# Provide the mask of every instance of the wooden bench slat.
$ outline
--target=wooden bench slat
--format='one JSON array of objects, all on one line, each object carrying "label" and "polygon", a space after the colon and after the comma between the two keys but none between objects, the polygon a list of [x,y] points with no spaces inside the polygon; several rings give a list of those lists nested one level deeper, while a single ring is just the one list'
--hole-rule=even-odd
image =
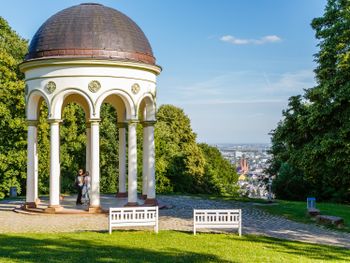
[{"label": "wooden bench slat", "polygon": [[109,208],[109,233],[111,234],[113,227],[134,226],[154,226],[155,233],[158,233],[158,206],[156,207],[141,207],[143,208],[138,207],[132,208],[133,207],[123,208]]},{"label": "wooden bench slat", "polygon": [[193,209],[193,233],[196,234],[196,229],[199,228],[238,228],[238,232],[241,237],[241,209],[217,209],[219,210],[211,209]]}]

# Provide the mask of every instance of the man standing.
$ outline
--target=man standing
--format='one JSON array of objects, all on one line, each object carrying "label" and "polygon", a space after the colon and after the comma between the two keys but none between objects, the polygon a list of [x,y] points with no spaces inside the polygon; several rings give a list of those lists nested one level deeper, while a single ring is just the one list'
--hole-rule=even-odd
[{"label": "man standing", "polygon": [[77,195],[76,205],[81,205],[82,203],[81,199],[82,197],[82,190],[84,183],[84,171],[83,169],[79,169],[78,174],[75,180],[75,184],[78,191],[78,197]]}]

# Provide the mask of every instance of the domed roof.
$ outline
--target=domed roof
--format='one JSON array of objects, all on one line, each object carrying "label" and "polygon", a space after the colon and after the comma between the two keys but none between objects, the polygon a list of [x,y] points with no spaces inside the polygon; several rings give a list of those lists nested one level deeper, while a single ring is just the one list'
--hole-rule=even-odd
[{"label": "domed roof", "polygon": [[65,58],[69,57],[80,58],[108,59],[139,62],[155,65],[155,60],[151,47],[145,35],[135,22],[125,15],[114,9],[98,4],[88,3],[75,6],[62,10],[51,17],[41,26],[32,39],[26,59],[27,60],[46,58]]}]

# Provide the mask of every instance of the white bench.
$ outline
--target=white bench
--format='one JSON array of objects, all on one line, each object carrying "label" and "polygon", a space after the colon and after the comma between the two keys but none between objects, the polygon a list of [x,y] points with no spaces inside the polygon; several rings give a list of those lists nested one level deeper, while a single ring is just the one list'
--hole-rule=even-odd
[{"label": "white bench", "polygon": [[141,226],[154,226],[154,231],[158,234],[158,206],[154,207],[134,207],[112,208],[109,209],[109,234],[112,234],[112,227],[118,227]]},{"label": "white bench", "polygon": [[212,209],[205,210],[203,209],[194,209],[193,216],[194,220],[193,225],[193,234],[196,235],[196,229],[201,228],[238,228],[239,237],[241,236],[242,230],[242,222],[241,209],[237,209],[233,210],[225,209],[220,210]]}]

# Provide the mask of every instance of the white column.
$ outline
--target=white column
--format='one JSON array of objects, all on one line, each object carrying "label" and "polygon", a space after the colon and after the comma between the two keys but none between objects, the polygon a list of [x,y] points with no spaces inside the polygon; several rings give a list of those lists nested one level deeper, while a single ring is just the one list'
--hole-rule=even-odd
[{"label": "white column", "polygon": [[90,155],[91,151],[91,128],[90,123],[87,123],[86,126],[86,161],[85,170],[90,172],[91,168],[90,169],[91,159]]},{"label": "white column", "polygon": [[60,147],[59,128],[59,124],[62,120],[49,120],[50,126],[50,190],[49,211],[53,212],[60,208],[60,162],[59,158],[60,154],[59,147]]},{"label": "white column", "polygon": [[152,205],[157,205],[156,195],[155,188],[155,153],[154,132],[154,121],[149,121],[146,128],[148,130],[147,133],[147,141],[148,147],[147,145],[148,153],[147,164],[148,170],[147,175],[148,183],[147,198],[145,202],[145,204]]},{"label": "white column", "polygon": [[146,124],[144,122],[143,124],[143,142],[142,155],[143,161],[142,159],[143,164],[142,175],[142,198],[145,199],[147,198],[148,186],[148,179],[147,181],[148,175],[148,169],[149,171],[148,164],[149,153],[148,140],[148,128]]},{"label": "white column", "polygon": [[136,206],[137,204],[137,140],[136,133],[137,121],[132,119],[129,123],[128,132],[128,202],[127,206]]},{"label": "white column", "polygon": [[38,147],[37,134],[37,126],[36,129],[35,136],[34,153],[34,192],[35,202],[38,204],[40,202],[38,194],[38,179],[39,161]]},{"label": "white column", "polygon": [[119,133],[119,173],[118,188],[118,192],[117,197],[127,197],[126,188],[126,131],[127,123],[118,123]]},{"label": "white column", "polygon": [[36,207],[36,203],[38,196],[38,162],[37,139],[37,125],[38,121],[34,120],[27,120],[28,128],[27,137],[27,173],[26,206],[30,208]]},{"label": "white column", "polygon": [[91,160],[90,166],[91,184],[90,206],[92,208],[100,208],[100,177],[99,156],[99,121],[101,120],[90,120],[91,126],[91,150],[90,154]]}]

